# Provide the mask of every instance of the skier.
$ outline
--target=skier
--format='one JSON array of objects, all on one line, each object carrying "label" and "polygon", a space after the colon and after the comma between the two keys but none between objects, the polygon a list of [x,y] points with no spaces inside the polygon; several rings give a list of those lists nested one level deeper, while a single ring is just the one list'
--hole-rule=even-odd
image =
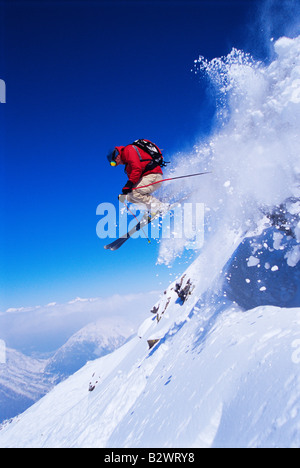
[{"label": "skier", "polygon": [[157,190],[161,187],[162,183],[158,183],[163,180],[163,173],[162,168],[165,164],[163,160],[162,154],[158,147],[148,140],[136,140],[134,143],[126,146],[118,146],[108,153],[107,158],[111,166],[114,167],[121,165],[125,165],[125,172],[129,178],[121,193],[126,196],[128,202],[138,205],[142,205],[152,216],[157,213],[166,211],[169,205],[162,202],[152,195]]}]

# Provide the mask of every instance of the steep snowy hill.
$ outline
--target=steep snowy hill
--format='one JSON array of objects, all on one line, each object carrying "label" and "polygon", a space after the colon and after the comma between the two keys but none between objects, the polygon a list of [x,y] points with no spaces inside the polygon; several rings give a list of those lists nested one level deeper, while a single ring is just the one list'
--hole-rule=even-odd
[{"label": "steep snowy hill", "polygon": [[[200,142],[192,154],[178,155],[173,175],[179,175],[206,168],[212,171],[210,179],[192,180],[186,185],[168,186],[168,198],[190,192],[189,202],[206,203],[206,229],[205,244],[197,257],[181,276],[165,290],[139,328],[137,335],[116,351],[88,364],[71,377],[58,385],[40,401],[0,431],[0,447],[300,447],[300,304],[299,300],[300,226],[299,214],[300,180],[300,37],[294,39],[282,38],[273,45],[278,57],[268,66],[255,62],[251,57],[235,49],[226,57],[208,62],[201,56],[196,64],[197,70],[208,75],[214,85],[219,105],[219,117],[217,131],[208,141]],[[159,262],[170,264],[188,247],[184,239],[167,239],[161,243]]]},{"label": "steep snowy hill", "polygon": [[[0,432],[0,447],[204,447],[243,446],[256,447],[279,446],[300,446],[300,309],[283,309],[269,306],[261,307],[245,312],[222,297],[216,297],[216,282],[212,288],[198,301],[199,284],[184,304],[174,292],[174,285],[170,286],[157,306],[165,311],[160,321],[154,316],[142,325],[137,336],[115,352],[88,364],[67,380],[57,386],[46,396]],[[188,276],[202,274],[196,264],[186,272]],[[161,339],[150,351],[147,341],[156,337]],[[91,393],[87,390],[91,381],[95,387]],[[166,297],[170,298],[166,309]]]}]

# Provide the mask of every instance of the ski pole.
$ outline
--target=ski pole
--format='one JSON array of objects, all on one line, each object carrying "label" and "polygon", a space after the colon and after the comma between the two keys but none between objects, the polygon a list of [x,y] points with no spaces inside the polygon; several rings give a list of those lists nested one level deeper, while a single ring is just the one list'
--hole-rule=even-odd
[{"label": "ski pole", "polygon": [[174,180],[186,178],[198,176],[206,174],[210,174],[213,172],[200,172],[202,173],[197,173],[188,175],[175,177],[161,180],[144,186],[141,186],[135,187],[131,190],[135,190],[148,187],[153,185],[168,181],[172,181]]}]

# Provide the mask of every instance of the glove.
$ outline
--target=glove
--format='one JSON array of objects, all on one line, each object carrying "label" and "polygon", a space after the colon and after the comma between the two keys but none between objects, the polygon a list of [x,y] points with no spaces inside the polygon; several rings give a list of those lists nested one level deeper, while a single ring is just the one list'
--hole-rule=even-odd
[{"label": "glove", "polygon": [[122,194],[120,194],[119,196],[118,194],[118,199],[120,203],[124,203],[126,199],[126,195]]},{"label": "glove", "polygon": [[133,182],[129,180],[124,187],[122,191],[123,194],[126,195],[132,192],[132,189],[134,185]]}]

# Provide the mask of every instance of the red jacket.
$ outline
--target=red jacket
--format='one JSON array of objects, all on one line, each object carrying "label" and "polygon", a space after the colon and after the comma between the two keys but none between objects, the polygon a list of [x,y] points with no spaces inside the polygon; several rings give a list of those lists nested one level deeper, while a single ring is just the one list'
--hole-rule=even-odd
[{"label": "red jacket", "polygon": [[[163,174],[162,170],[160,166],[155,167],[154,169],[143,173],[144,170],[148,164],[152,159],[150,155],[143,150],[139,148],[137,152],[133,145],[129,145],[127,146],[117,146],[116,149],[120,152],[122,162],[126,165],[125,170],[127,174],[129,180],[134,186],[138,183],[144,175],[153,174]],[[139,157],[138,153],[141,155],[142,162]]]}]

